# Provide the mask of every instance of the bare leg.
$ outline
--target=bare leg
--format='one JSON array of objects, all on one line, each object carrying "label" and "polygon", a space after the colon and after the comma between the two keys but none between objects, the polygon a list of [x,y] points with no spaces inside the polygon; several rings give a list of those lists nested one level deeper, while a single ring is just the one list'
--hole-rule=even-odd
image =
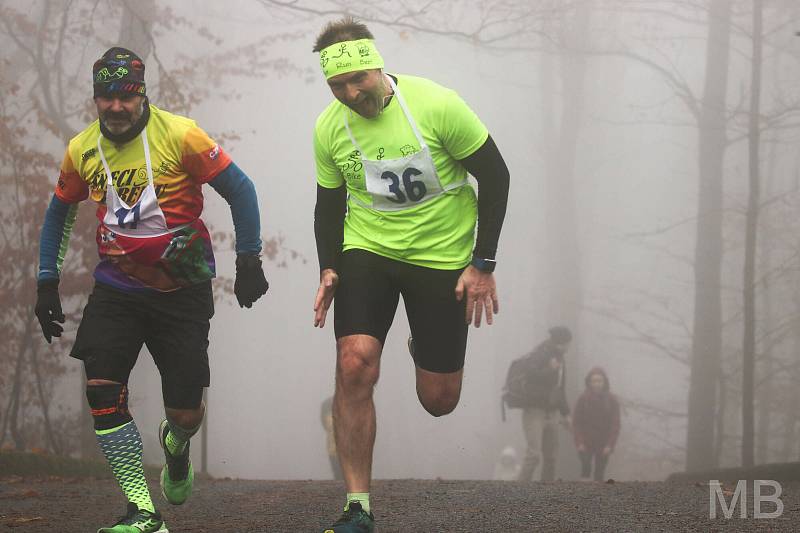
[{"label": "bare leg", "polygon": [[459,402],[463,376],[463,369],[452,373],[434,373],[416,366],[416,388],[419,401],[429,414],[435,417],[443,416],[452,412]]},{"label": "bare leg", "polygon": [[376,338],[366,335],[350,335],[337,340],[337,350],[336,384],[333,405],[333,422],[337,451],[348,493],[369,492],[370,488],[372,461],[376,430],[376,419],[373,392],[379,376],[379,368],[382,345]]},{"label": "bare leg", "polygon": [[198,428],[202,422],[205,411],[205,405],[202,401],[200,405],[197,409],[178,409],[165,407],[165,412],[168,419],[180,427],[188,431],[194,430]]}]

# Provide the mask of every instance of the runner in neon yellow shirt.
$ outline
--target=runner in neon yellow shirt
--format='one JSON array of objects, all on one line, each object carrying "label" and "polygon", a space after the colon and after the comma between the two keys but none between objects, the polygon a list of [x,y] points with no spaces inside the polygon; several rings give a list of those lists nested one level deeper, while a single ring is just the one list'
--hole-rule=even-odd
[{"label": "runner in neon yellow shirt", "polygon": [[[315,326],[324,327],[328,310],[335,297],[334,329],[337,342],[337,369],[334,402],[334,433],[347,491],[344,514],[325,533],[370,533],[375,526],[369,499],[372,455],[375,437],[375,411],[371,393],[378,378],[382,348],[402,294],[412,336],[408,343],[416,368],[417,392],[422,406],[435,417],[450,413],[459,402],[469,323],[479,327],[484,316],[490,325],[499,309],[494,280],[495,254],[507,203],[509,176],[505,163],[485,125],[455,92],[423,78],[387,73],[370,31],[362,24],[348,18],[329,24],[317,39],[315,50],[320,52],[320,65],[335,99],[319,116],[314,133],[314,149],[317,171],[317,203],[315,211],[315,230],[320,267],[320,285],[315,302]],[[478,181],[480,196],[469,183],[468,172]]]}]

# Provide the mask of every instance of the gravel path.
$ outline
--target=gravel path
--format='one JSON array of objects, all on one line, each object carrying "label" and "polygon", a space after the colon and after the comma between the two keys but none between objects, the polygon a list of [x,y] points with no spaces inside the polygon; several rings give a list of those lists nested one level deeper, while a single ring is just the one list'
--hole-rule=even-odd
[{"label": "gravel path", "polygon": [[[718,520],[709,520],[709,490],[707,486],[681,483],[625,482],[599,484],[566,482],[524,484],[482,481],[385,480],[375,482],[372,493],[378,533],[405,532],[426,533],[459,532],[606,531],[610,532],[733,531],[800,531],[800,483],[784,483],[783,488],[784,515],[774,519],[752,519],[753,492],[748,492],[748,519],[724,519],[720,510]],[[249,533],[254,532],[317,532],[338,516],[343,498],[341,485],[331,481],[272,481],[198,480],[191,501],[176,508],[157,500],[172,533],[193,532]],[[77,533],[94,532],[98,526],[110,524],[125,509],[118,487],[112,480],[0,478],[0,531]],[[157,481],[150,481],[153,494],[158,494]],[[773,511],[771,504],[765,504],[764,512]]]}]

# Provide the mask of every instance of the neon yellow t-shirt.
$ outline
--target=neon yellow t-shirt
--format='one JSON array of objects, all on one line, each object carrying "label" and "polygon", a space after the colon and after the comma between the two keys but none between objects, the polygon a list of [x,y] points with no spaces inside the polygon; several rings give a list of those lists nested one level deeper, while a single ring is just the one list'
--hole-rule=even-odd
[{"label": "neon yellow t-shirt", "polygon": [[[365,119],[335,100],[320,114],[315,127],[314,145],[318,184],[327,188],[336,188],[346,184],[348,195],[348,211],[345,221],[343,250],[362,249],[393,259],[424,267],[450,270],[465,267],[471,259],[477,215],[477,199],[473,188],[468,185],[455,189],[429,201],[403,211],[380,211],[369,208],[371,197],[367,192],[360,153],[352,143],[344,124],[346,112],[353,135],[370,160],[399,158],[420,150],[420,146],[402,109],[395,98],[381,115],[373,119]],[[429,149],[442,186],[465,180],[468,171],[458,162],[479,149],[488,137],[488,130],[457,93],[423,78],[399,75],[397,85]]]}]

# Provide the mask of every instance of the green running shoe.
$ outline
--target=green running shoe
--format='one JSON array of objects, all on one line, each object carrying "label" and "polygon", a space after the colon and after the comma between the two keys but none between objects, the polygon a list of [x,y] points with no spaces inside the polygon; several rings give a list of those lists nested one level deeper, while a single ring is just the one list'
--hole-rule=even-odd
[{"label": "green running shoe", "polygon": [[97,533],[169,533],[166,525],[157,511],[153,513],[145,510],[139,510],[135,503],[129,501],[127,509],[127,514],[118,521],[114,526],[106,528],[99,529]]},{"label": "green running shoe", "polygon": [[182,454],[174,456],[168,451],[165,441],[170,428],[166,419],[161,422],[159,429],[159,440],[165,455],[165,463],[160,475],[160,484],[163,496],[171,505],[182,505],[192,493],[194,474],[190,458],[190,449],[188,441]]},{"label": "green running shoe", "polygon": [[323,533],[373,533],[374,529],[374,517],[372,513],[366,513],[359,502],[354,501],[349,503],[348,507],[340,518],[331,526],[323,530]]}]

